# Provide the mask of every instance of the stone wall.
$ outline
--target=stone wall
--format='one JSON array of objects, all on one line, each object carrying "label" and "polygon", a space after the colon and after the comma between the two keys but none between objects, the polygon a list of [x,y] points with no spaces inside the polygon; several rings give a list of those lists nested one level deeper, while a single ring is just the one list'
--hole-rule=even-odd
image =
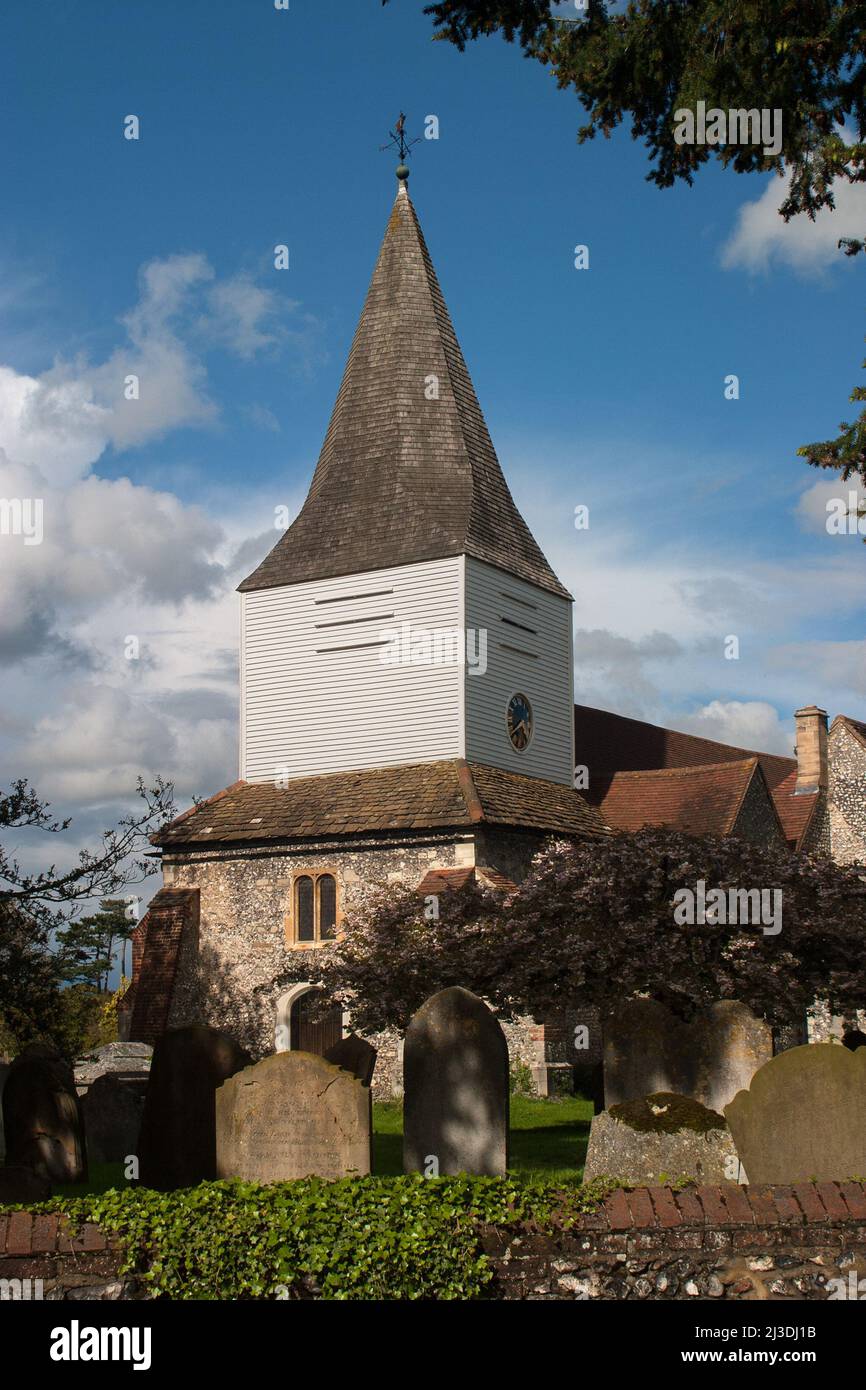
[{"label": "stone wall", "polygon": [[866,1275],[866,1193],[860,1182],[811,1184],[770,1188],[723,1187],[639,1188],[612,1192],[599,1212],[583,1217],[574,1230],[554,1236],[490,1228],[482,1243],[495,1268],[494,1296],[504,1299],[557,1300],[827,1300],[835,1290],[828,1281],[841,1278],[845,1294]]},{"label": "stone wall", "polygon": [[[186,931],[179,946],[167,1026],[173,1028],[200,1021],[229,1032],[257,1059],[273,1051],[277,1002],[288,986],[272,983],[288,972],[299,981],[305,980],[304,957],[309,949],[287,943],[286,926],[293,875],[306,870],[329,870],[337,876],[340,911],[353,906],[374,882],[418,884],[430,868],[482,864],[518,883],[525,875],[545,836],[486,827],[460,834],[372,837],[337,846],[332,842],[314,842],[278,847],[240,847],[165,853],[162,867],[167,894],[183,889],[199,889],[196,929]],[[527,1018],[505,1025],[511,1065],[529,1069],[540,1094],[570,1088],[569,1045],[576,1020],[565,1020],[567,1039],[558,1024],[545,1026]],[[369,1038],[378,1051],[372,1092],[377,1101],[402,1095],[402,1039],[393,1031]]]},{"label": "stone wall", "polygon": [[304,958],[309,948],[289,945],[286,938],[286,917],[289,910],[293,874],[307,870],[329,870],[337,877],[340,908],[351,907],[373,882],[399,881],[416,884],[432,866],[454,867],[474,861],[473,837],[429,836],[351,842],[351,848],[313,842],[281,849],[247,847],[165,855],[163,870],[167,887],[199,889],[199,922],[196,936],[189,934],[181,948],[168,1025],[175,1028],[193,1022],[204,1022],[229,1032],[257,1059],[273,1051],[277,1001],[286,988],[272,983],[288,969],[298,981],[305,979]]},{"label": "stone wall", "polygon": [[859,741],[848,725],[835,719],[829,737],[829,773],[828,796],[829,827],[832,856],[837,863],[866,863],[866,746]]},{"label": "stone wall", "polygon": [[761,776],[754,776],[750,782],[737,815],[733,830],[735,835],[761,846],[785,848],[786,843],[785,836],[777,817],[769,791]]},{"label": "stone wall", "polygon": [[[482,1246],[493,1265],[494,1281],[487,1297],[504,1300],[827,1300],[833,1290],[829,1280],[841,1280],[842,1297],[866,1297],[866,1189],[858,1182],[750,1188],[731,1185],[690,1187],[677,1191],[664,1187],[613,1191],[595,1212],[582,1216],[571,1230],[542,1233],[522,1228],[486,1228],[481,1235]],[[19,1281],[29,1296],[60,1300],[141,1298],[144,1294],[133,1279],[119,1277],[120,1252],[100,1228],[88,1223],[73,1238],[59,1216],[0,1211],[0,1280]],[[28,1282],[42,1279],[41,1289]]]}]

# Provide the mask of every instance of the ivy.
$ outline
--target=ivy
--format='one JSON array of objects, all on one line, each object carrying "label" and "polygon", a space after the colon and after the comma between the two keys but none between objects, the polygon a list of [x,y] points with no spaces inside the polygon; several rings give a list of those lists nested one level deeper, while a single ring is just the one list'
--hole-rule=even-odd
[{"label": "ivy", "polygon": [[150,1297],[186,1300],[288,1299],[309,1298],[348,1300],[483,1299],[494,1274],[481,1242],[483,1227],[568,1228],[583,1211],[592,1210],[616,1184],[605,1180],[577,1187],[466,1176],[440,1179],[356,1177],[330,1183],[316,1178],[266,1185],[231,1180],[164,1193],[137,1186],[74,1199],[54,1198],[38,1210],[64,1212],[74,1226],[93,1221],[120,1239],[124,1252],[121,1273],[138,1277]]}]

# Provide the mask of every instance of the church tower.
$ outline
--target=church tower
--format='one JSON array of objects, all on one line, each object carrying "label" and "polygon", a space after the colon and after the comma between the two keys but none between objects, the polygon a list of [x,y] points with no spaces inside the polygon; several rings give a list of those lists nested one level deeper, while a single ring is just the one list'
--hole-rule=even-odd
[{"label": "church tower", "polygon": [[[367,899],[371,886],[394,882],[435,897],[472,879],[506,891],[523,877],[548,837],[595,838],[610,832],[573,784],[571,601],[517,510],[502,474],[408,193],[406,169],[400,167],[398,190],[310,490],[298,517],[242,585],[240,780],[181,814],[155,836],[165,881],[133,935],[133,983],[125,1003],[131,1038],[153,1043],[166,1029],[200,1021],[230,1030],[257,1057],[280,1045],[324,1052],[326,1039],[304,1013],[313,986],[306,954],[339,935],[343,919]],[[377,1093],[399,1087],[399,1048],[395,1037],[378,1040]],[[342,1015],[337,1005],[328,1025],[339,1038]]]},{"label": "church tower", "polygon": [[573,779],[571,602],[514,504],[500,467],[409,195],[407,170],[400,168],[398,190],[310,490],[297,518],[254,572],[241,585],[241,778],[248,782],[290,783],[295,778],[458,758],[570,786]]}]

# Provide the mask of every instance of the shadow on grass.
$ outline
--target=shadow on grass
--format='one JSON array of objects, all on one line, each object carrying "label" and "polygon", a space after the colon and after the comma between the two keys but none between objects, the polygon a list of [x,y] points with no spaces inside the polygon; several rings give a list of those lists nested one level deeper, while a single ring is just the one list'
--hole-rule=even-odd
[{"label": "shadow on grass", "polygon": [[[510,1157],[509,1171],[524,1178],[552,1179],[573,1182],[582,1178],[593,1107],[591,1102],[575,1096],[553,1099],[515,1096],[511,1098]],[[375,1175],[398,1176],[403,1174],[402,1152],[403,1111],[401,1102],[376,1103],[373,1108],[373,1171]],[[88,1183],[59,1185],[53,1188],[53,1195],[77,1197],[129,1186],[122,1163],[109,1164],[91,1164]]]},{"label": "shadow on grass", "polygon": [[[580,1097],[569,1096],[559,1099],[544,1099],[529,1097],[511,1097],[510,1155],[509,1171],[524,1178],[556,1179],[573,1182],[582,1178],[593,1108],[592,1103]],[[380,1175],[398,1175],[402,1173],[402,1106],[398,1103],[374,1104],[373,1172]]]}]

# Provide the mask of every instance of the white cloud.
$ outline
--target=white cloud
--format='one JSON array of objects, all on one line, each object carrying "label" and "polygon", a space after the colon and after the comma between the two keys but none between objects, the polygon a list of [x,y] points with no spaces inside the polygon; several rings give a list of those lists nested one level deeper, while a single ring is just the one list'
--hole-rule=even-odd
[{"label": "white cloud", "polygon": [[676,721],[676,728],[683,732],[691,733],[723,743],[761,752],[772,752],[791,757],[794,738],[792,721],[782,721],[775,708],[764,701],[713,700],[688,715],[680,715]]},{"label": "white cloud", "polygon": [[280,301],[272,290],[266,290],[256,284],[249,275],[242,273],[213,286],[208,295],[209,313],[199,321],[200,329],[215,341],[221,343],[241,358],[248,359],[260,351],[277,343],[281,334],[280,315],[299,306],[295,301]]},{"label": "white cloud", "polygon": [[[216,790],[236,775],[238,602],[233,590],[249,555],[257,560],[278,537],[275,531],[254,536],[274,513],[274,499],[246,490],[240,501],[234,488],[214,493],[210,510],[184,504],[171,491],[98,476],[93,469],[109,446],[122,451],[183,426],[208,426],[220,413],[209,393],[203,352],[218,348],[248,359],[286,334],[282,318],[296,306],[257,286],[247,273],[219,280],[205,256],[188,253],[150,262],[141,269],[139,302],[120,320],[125,340],[102,361],[60,360],[38,376],[0,365],[0,498],[40,498],[43,508],[43,543],[25,546],[21,535],[0,536],[0,710],[0,782],[21,774],[34,779],[39,790],[90,821],[94,808],[128,801],[137,777],[161,774],[176,781],[180,800]],[[126,401],[123,382],[130,373],[139,376],[140,399]],[[138,641],[138,659],[127,659],[130,636]]]},{"label": "white cloud", "polygon": [[[841,508],[846,514],[846,519],[841,520],[846,537],[850,523],[847,519],[847,513],[856,513],[857,509],[866,503],[866,488],[854,477],[845,482],[836,477],[818,481],[801,494],[796,507],[796,515],[804,529],[817,533],[828,534],[828,519],[841,517]],[[854,521],[854,525],[863,525],[862,536],[866,538],[866,522]]]},{"label": "white cloud", "polygon": [[862,238],[866,224],[866,185],[837,180],[834,185],[835,209],[821,209],[813,221],[801,213],[785,223],[777,211],[787,193],[785,177],[773,175],[760,198],[741,206],[734,229],[722,248],[721,261],[725,269],[740,268],[752,271],[767,271],[774,262],[787,265],[802,275],[822,274],[830,265],[843,263],[847,260],[837,246],[842,237]]}]

